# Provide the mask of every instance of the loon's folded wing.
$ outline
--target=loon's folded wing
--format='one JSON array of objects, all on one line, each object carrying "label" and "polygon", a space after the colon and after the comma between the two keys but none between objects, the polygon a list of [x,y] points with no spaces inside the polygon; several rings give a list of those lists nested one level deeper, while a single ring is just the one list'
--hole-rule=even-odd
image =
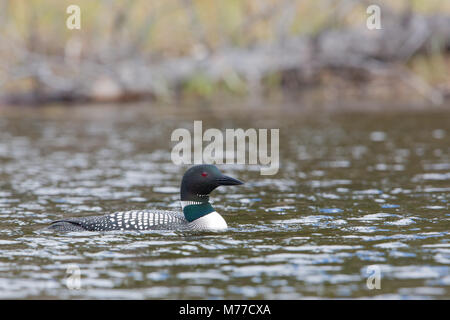
[{"label": "loon's folded wing", "polygon": [[70,231],[68,232],[77,231],[103,231],[116,230],[112,224],[108,224],[107,216],[92,216],[90,217],[85,217],[71,218],[59,220],[52,222],[49,228],[58,231]]},{"label": "loon's folded wing", "polygon": [[88,230],[82,225],[84,224],[80,221],[77,221],[76,218],[72,218],[74,219],[59,220],[51,222],[50,226],[48,228],[53,230],[60,231],[72,232],[73,231],[84,231]]},{"label": "loon's folded wing", "polygon": [[123,230],[141,230],[164,229],[176,229],[185,226],[187,222],[181,213],[172,211],[140,211],[134,210],[132,211],[118,212],[106,215],[65,219],[52,222],[52,224],[48,228],[59,231],[100,231]]}]

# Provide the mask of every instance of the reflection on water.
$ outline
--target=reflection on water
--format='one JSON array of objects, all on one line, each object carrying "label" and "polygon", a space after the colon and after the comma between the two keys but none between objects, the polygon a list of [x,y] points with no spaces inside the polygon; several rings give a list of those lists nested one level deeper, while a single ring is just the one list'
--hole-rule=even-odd
[{"label": "reflection on water", "polygon": [[[448,129],[449,112],[415,112],[408,114],[304,113],[281,110],[255,117],[255,112],[232,112],[224,114],[204,110],[189,112],[179,109],[177,113],[129,106],[118,108],[45,109],[24,113],[3,110],[0,125],[0,298],[262,298],[266,299],[328,297],[431,298],[449,298],[450,270],[449,220],[450,136]],[[174,166],[170,161],[170,133],[177,127],[191,128],[194,120],[202,119],[204,128],[280,128],[280,172],[275,176],[260,176],[258,167],[240,165],[220,166],[224,172],[247,182],[243,187],[216,190],[212,197],[215,207],[227,220],[230,230],[219,233],[185,233],[166,231],[58,234],[41,229],[49,222],[63,217],[93,215],[128,209],[156,208],[173,210],[178,208],[178,187],[185,167]],[[67,267],[74,264],[81,269],[81,289],[72,291],[67,288]],[[368,290],[368,267],[377,265],[381,275],[381,289]]]}]

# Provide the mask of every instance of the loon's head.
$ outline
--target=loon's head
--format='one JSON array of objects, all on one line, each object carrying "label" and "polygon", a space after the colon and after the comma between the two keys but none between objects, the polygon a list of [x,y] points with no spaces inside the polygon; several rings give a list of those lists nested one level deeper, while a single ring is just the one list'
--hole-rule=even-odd
[{"label": "loon's head", "polygon": [[209,199],[209,194],[215,189],[220,186],[229,185],[241,185],[243,182],[225,175],[223,175],[217,167],[213,165],[196,165],[187,170],[182,179],[181,186],[181,201],[194,201],[207,202]]}]

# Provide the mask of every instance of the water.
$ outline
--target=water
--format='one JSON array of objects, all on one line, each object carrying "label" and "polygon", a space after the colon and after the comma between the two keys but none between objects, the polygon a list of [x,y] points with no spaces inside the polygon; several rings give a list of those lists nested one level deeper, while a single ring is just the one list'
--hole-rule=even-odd
[{"label": "water", "polygon": [[[192,298],[229,299],[370,298],[449,298],[450,270],[449,211],[450,175],[450,111],[417,111],[406,113],[378,112],[298,112],[290,108],[274,107],[269,110],[238,111],[231,109],[198,108],[194,110],[143,106],[99,107],[86,106],[77,108],[5,109],[0,111],[0,298],[112,298],[141,299]],[[51,221],[65,217],[95,215],[121,210],[154,208],[174,210],[178,208],[178,187],[185,168],[173,165],[170,160],[170,134],[176,127],[192,128],[194,120],[203,120],[203,128],[280,128],[280,172],[275,176],[260,176],[258,167],[241,165],[219,166],[225,173],[248,182],[243,186],[218,189],[211,195],[215,207],[224,217],[231,229],[220,233],[186,233],[166,231],[56,234],[42,229]],[[368,276],[380,274],[380,289],[368,289]],[[78,270],[81,276],[79,290],[73,276]],[[369,285],[377,283],[369,278]]]}]

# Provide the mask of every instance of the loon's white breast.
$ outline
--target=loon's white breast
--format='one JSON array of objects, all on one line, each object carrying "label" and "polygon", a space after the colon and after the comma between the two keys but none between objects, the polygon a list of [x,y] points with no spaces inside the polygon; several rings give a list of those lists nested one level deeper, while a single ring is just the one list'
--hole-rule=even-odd
[{"label": "loon's white breast", "polygon": [[[216,231],[223,230],[227,229],[227,223],[221,215],[215,211],[213,211],[193,221],[188,223],[188,228],[195,230],[207,230]],[[195,201],[181,201],[181,205],[182,211],[187,206],[201,204],[201,202]]]},{"label": "loon's white breast", "polygon": [[218,213],[214,211],[189,223],[193,230],[206,230],[217,231],[226,230],[227,228],[227,224],[223,217]]}]

